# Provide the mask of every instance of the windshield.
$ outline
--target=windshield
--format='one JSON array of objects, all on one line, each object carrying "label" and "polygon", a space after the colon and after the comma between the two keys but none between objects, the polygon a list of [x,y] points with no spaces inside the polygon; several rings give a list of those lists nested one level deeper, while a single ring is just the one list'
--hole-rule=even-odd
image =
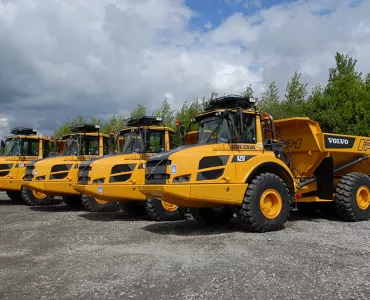
[{"label": "windshield", "polygon": [[230,143],[234,142],[243,143],[256,143],[255,118],[255,114],[251,114],[243,113],[243,128],[239,125],[241,124],[239,114],[235,112],[224,115],[212,115],[208,117],[204,118],[200,120],[196,123],[198,128],[198,144],[207,143],[213,144],[218,143]]},{"label": "windshield", "polygon": [[66,155],[99,155],[99,138],[100,137],[96,136],[78,135],[80,134],[76,135],[73,135],[67,138],[66,143],[66,149],[64,153]]},{"label": "windshield", "polygon": [[7,139],[5,142],[5,146],[4,148],[3,155],[8,156],[19,155],[20,153],[20,139]]},{"label": "windshield", "polygon": [[164,138],[165,134],[164,130],[147,130],[145,135],[144,130],[140,129],[138,132],[138,130],[126,133],[120,139],[124,140],[123,147],[120,147],[120,153],[128,154],[131,153],[137,153],[141,152],[150,153],[158,153],[165,150],[164,144],[165,144]]},{"label": "windshield", "polygon": [[5,142],[5,146],[3,151],[3,155],[8,156],[16,156],[21,155],[21,140],[23,140],[23,155],[32,156],[38,156],[39,150],[39,141],[38,139],[16,138],[7,138]]}]

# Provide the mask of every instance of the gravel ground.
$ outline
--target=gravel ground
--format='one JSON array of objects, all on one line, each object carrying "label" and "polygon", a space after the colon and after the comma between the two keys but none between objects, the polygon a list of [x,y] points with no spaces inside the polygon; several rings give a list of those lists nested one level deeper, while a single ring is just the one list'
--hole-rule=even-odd
[{"label": "gravel ground", "polygon": [[247,233],[240,231],[235,221],[224,227],[202,227],[192,220],[173,222],[153,222],[146,219],[131,219],[121,212],[96,214],[80,211],[70,211],[62,204],[49,208],[14,205],[9,201],[4,193],[0,193],[0,299],[7,299],[165,299],[370,299],[370,222],[348,223],[327,219],[319,215],[304,219],[293,216],[282,231],[262,234]]}]

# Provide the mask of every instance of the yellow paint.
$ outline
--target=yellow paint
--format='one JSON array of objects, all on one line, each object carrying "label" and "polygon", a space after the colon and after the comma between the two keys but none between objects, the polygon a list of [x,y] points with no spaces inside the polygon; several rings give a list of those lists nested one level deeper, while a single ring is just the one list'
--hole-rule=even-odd
[{"label": "yellow paint", "polygon": [[178,208],[178,206],[169,202],[163,201],[162,199],[161,203],[165,210],[172,212],[177,210]]},{"label": "yellow paint", "polygon": [[272,189],[267,189],[262,195],[260,199],[260,209],[262,213],[265,217],[269,219],[273,219],[277,217],[280,213],[283,205],[281,196],[280,195],[276,190]]},{"label": "yellow paint", "polygon": [[370,192],[368,187],[366,186],[361,186],[358,190],[356,194],[356,199],[358,206],[361,210],[365,210],[369,207],[370,203]]}]

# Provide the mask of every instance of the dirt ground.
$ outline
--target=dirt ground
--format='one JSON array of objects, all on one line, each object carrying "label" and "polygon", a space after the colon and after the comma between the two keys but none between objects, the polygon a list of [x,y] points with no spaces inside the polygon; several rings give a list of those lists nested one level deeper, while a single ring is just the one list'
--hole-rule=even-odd
[{"label": "dirt ground", "polygon": [[62,204],[51,207],[29,207],[22,205],[15,205],[7,199],[6,193],[0,193],[0,299],[203,299],[370,299],[370,222],[350,223],[327,219],[318,214],[309,218],[292,216],[283,231],[260,234],[241,232],[236,220],[224,227],[202,227],[193,220],[173,222],[154,222],[147,219],[131,219],[122,212],[97,214],[80,211],[70,211]]}]

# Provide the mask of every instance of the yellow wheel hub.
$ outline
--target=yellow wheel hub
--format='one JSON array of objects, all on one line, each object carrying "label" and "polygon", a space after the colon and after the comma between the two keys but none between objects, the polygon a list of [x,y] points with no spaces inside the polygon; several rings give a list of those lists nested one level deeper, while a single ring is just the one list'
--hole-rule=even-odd
[{"label": "yellow wheel hub", "polygon": [[34,191],[32,191],[33,196],[38,199],[44,199],[46,196],[46,194],[40,192]]},{"label": "yellow wheel hub", "polygon": [[102,200],[95,198],[94,198],[97,203],[101,205],[107,204],[108,202],[109,201]]},{"label": "yellow wheel hub", "polygon": [[168,211],[172,211],[171,212],[176,210],[178,207],[178,206],[169,202],[166,202],[162,200],[161,202],[163,207]]},{"label": "yellow wheel hub", "polygon": [[356,196],[357,203],[360,209],[362,210],[366,210],[370,205],[370,193],[369,188],[365,186],[361,186],[358,190]]},{"label": "yellow wheel hub", "polygon": [[265,217],[269,219],[273,219],[277,217],[280,213],[282,209],[283,204],[282,199],[280,195],[277,191],[273,189],[270,189],[265,191],[262,195],[260,199],[260,208],[262,213]]}]

